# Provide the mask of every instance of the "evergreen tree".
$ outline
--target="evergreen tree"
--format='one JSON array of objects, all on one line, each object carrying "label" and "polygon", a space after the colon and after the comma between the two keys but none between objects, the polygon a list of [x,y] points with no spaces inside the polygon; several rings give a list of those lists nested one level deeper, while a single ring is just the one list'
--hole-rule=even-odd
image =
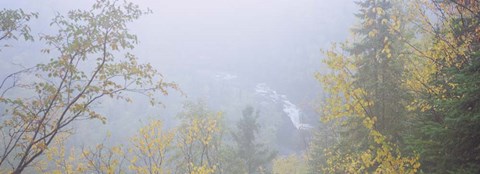
[{"label": "evergreen tree", "polygon": [[424,171],[430,173],[480,173],[480,167],[480,118],[480,33],[480,7],[477,1],[448,1],[443,2],[431,2],[436,8],[430,9],[441,17],[436,28],[432,29],[433,37],[429,41],[433,43],[423,55],[433,55],[428,58],[433,66],[434,71],[426,75],[430,76],[427,84],[429,89],[423,91],[420,99],[425,103],[423,107],[419,108],[418,115],[414,123],[412,135],[408,142],[409,146],[420,153]]},{"label": "evergreen tree", "polygon": [[[387,0],[365,0],[356,3],[360,6],[360,12],[356,15],[360,20],[360,26],[353,28],[353,33],[356,38],[352,44],[345,44],[342,49],[349,55],[349,58],[356,71],[348,74],[352,79],[352,88],[362,89],[363,93],[356,97],[366,101],[371,104],[368,106],[364,105],[363,110],[368,118],[375,120],[374,129],[386,136],[388,140],[396,144],[401,144],[401,133],[404,127],[402,121],[405,119],[406,113],[405,107],[406,103],[406,91],[402,87],[403,62],[404,56],[401,52],[404,48],[399,40],[401,27],[395,10],[392,2]],[[340,139],[340,148],[344,151],[361,151],[366,150],[371,143],[369,143],[368,131],[362,123],[362,118],[354,117],[347,118],[348,125],[339,127]]]},{"label": "evergreen tree", "polygon": [[[365,0],[357,3],[360,7],[360,13],[356,14],[360,21],[360,25],[352,30],[356,37],[352,43],[348,42],[341,44],[339,52],[334,45],[334,50],[327,51],[325,62],[334,72],[316,76],[323,84],[325,90],[329,95],[323,108],[322,120],[328,122],[334,122],[339,136],[336,144],[332,147],[324,147],[323,156],[310,151],[311,157],[321,157],[317,160],[326,160],[322,166],[311,166],[313,172],[334,173],[415,173],[419,165],[416,158],[402,156],[401,150],[398,145],[402,145],[402,131],[404,127],[403,121],[407,114],[406,109],[407,96],[405,90],[402,86],[404,64],[403,45],[400,41],[402,30],[401,18],[398,13],[400,11],[393,2],[385,0]],[[317,140],[312,146],[314,150],[322,148],[314,147],[319,144]],[[310,165],[317,163],[310,161]]]},{"label": "evergreen tree", "polygon": [[243,116],[237,123],[238,132],[232,132],[232,135],[235,141],[237,148],[237,158],[241,159],[241,160],[246,172],[250,174],[258,173],[263,168],[275,158],[276,152],[270,150],[263,144],[257,141],[258,134],[260,133],[260,126],[257,120],[259,116],[259,112],[254,110],[250,105],[243,110]]},{"label": "evergreen tree", "polygon": [[370,117],[376,117],[377,121],[375,125],[376,129],[396,143],[400,143],[401,138],[400,133],[403,127],[401,121],[404,120],[406,114],[405,107],[406,91],[402,88],[403,60],[404,58],[401,52],[404,48],[399,40],[401,27],[392,2],[388,0],[368,0],[356,3],[360,6],[360,12],[356,16],[361,20],[361,26],[353,29],[354,34],[359,37],[359,41],[353,43],[352,47],[346,49],[355,59],[355,65],[358,69],[354,76],[354,86],[363,89],[366,93],[363,97],[367,100],[373,102],[373,105],[367,108],[367,112]]}]

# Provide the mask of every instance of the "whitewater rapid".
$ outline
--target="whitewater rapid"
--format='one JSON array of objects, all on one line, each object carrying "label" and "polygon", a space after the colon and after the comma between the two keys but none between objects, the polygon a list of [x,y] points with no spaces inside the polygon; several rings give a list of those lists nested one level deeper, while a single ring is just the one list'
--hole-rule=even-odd
[{"label": "whitewater rapid", "polygon": [[285,95],[281,95],[279,94],[274,90],[269,87],[264,83],[259,83],[261,84],[257,84],[255,90],[256,94],[263,95],[261,96],[267,97],[273,101],[273,102],[278,103],[280,102],[283,106],[283,110],[290,119],[296,129],[308,129],[312,128],[312,126],[308,124],[303,123],[302,124],[300,120],[301,112],[299,108],[291,102],[288,99]]}]

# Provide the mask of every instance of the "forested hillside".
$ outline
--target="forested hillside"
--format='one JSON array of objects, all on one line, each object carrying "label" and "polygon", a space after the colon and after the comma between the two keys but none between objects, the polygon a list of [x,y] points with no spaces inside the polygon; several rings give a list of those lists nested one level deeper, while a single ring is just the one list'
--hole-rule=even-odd
[{"label": "forested hillside", "polygon": [[43,4],[36,2],[0,2],[0,23],[0,173],[109,173],[247,174],[394,173],[480,173],[480,2],[476,0],[416,0],[300,1],[220,1],[192,2],[188,5],[163,0],[158,2],[103,0],[79,2],[60,2],[49,0]]}]

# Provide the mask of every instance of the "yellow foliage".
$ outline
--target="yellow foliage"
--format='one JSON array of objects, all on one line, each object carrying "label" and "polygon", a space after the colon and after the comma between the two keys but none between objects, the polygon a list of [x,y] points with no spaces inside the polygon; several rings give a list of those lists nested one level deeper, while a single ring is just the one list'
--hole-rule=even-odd
[{"label": "yellow foliage", "polygon": [[334,149],[325,149],[325,154],[327,158],[327,165],[323,169],[323,173],[336,173],[340,172],[351,173],[366,173],[372,171],[376,173],[417,173],[420,166],[418,161],[418,157],[406,157],[402,155],[396,145],[389,142],[379,131],[375,130],[376,117],[368,114],[369,107],[373,106],[373,102],[368,100],[364,89],[353,86],[355,69],[351,62],[356,58],[340,54],[336,50],[335,46],[329,51],[327,51],[325,62],[333,72],[326,74],[317,74],[317,79],[322,82],[325,92],[331,95],[326,100],[322,108],[323,114],[322,121],[329,122],[333,121],[336,124],[345,124],[345,118],[351,117],[359,119],[364,127],[368,130],[368,135],[369,139],[373,140],[373,144],[367,150],[359,152],[339,152]]},{"label": "yellow foliage", "polygon": [[[85,171],[84,165],[81,160],[81,155],[79,155],[77,151],[73,148],[70,149],[70,151],[66,152],[64,143],[66,138],[64,135],[60,135],[59,138],[54,141],[53,145],[49,146],[49,148],[45,150],[46,159],[42,160],[36,167],[39,172],[56,174],[63,173],[84,173]],[[49,165],[54,167],[48,167]]]},{"label": "yellow foliage", "polygon": [[222,113],[200,112],[194,112],[185,117],[182,124],[178,129],[178,134],[176,142],[176,146],[179,150],[177,155],[181,158],[177,165],[187,173],[210,173],[214,171],[219,164],[218,158],[214,155],[218,153],[221,141],[220,137],[222,128],[220,122],[222,118]]},{"label": "yellow foliage", "polygon": [[134,146],[133,150],[134,154],[130,161],[132,163],[128,168],[136,173],[168,173],[168,171],[163,167],[168,150],[170,147],[174,137],[174,131],[165,131],[161,129],[163,129],[162,122],[158,120],[153,120],[146,126],[140,129],[138,134],[132,138],[132,142]]},{"label": "yellow foliage", "polygon": [[[198,174],[211,174],[218,170],[219,162],[217,158],[220,141],[221,126],[220,121],[223,118],[221,113],[215,114],[209,113],[204,115],[188,117],[178,129],[168,130],[164,130],[161,121],[157,120],[150,121],[148,125],[139,129],[138,133],[131,138],[132,147],[127,149],[122,146],[111,146],[109,147],[102,143],[97,145],[92,148],[80,149],[71,148],[70,151],[65,150],[64,139],[57,139],[45,152],[47,158],[37,163],[37,171],[40,173],[128,173],[153,173],[157,174],[168,173],[173,173],[171,166],[167,166],[167,162],[175,161],[181,169],[187,173]],[[170,148],[180,151],[179,157],[174,154],[169,155],[167,154],[173,152]],[[172,146],[175,136],[177,130],[179,129],[176,143],[177,147]],[[178,158],[167,159],[167,156],[176,157]],[[41,144],[36,148],[42,148]],[[127,169],[122,165],[128,165]],[[111,136],[108,132],[107,138]]]},{"label": "yellow foliage", "polygon": [[204,165],[202,166],[192,166],[193,170],[190,174],[213,174],[215,171],[215,167],[209,167],[208,165]]},{"label": "yellow foliage", "polygon": [[[451,26],[455,25],[455,20],[444,20],[442,25],[447,26],[442,28],[442,34],[438,35],[438,26],[434,26],[431,22],[436,20],[432,19],[432,15],[443,16],[458,16],[461,11],[457,10],[454,3],[441,3],[440,8],[430,1],[423,0],[421,1],[411,1],[409,8],[414,12],[407,16],[409,21],[412,21],[418,24],[416,27],[421,27],[419,31],[425,39],[422,40],[418,43],[410,43],[410,47],[413,54],[407,61],[410,61],[405,65],[406,79],[405,86],[412,91],[412,94],[415,99],[408,107],[409,111],[418,110],[424,112],[433,109],[429,102],[422,100],[421,96],[426,94],[440,98],[445,98],[446,87],[442,86],[429,85],[440,72],[443,67],[452,67],[461,68],[467,59],[461,59],[469,56],[469,47],[476,37],[474,36],[475,32],[465,33],[467,35],[455,36],[454,33],[456,33]],[[444,79],[449,88],[455,88],[456,84],[447,80],[449,79]],[[441,10],[443,14],[438,14]],[[435,43],[430,41],[435,39]]]},{"label": "yellow foliage", "polygon": [[294,155],[296,154],[284,157],[277,157],[273,162],[273,174],[304,174],[308,172],[307,159],[305,155]]}]

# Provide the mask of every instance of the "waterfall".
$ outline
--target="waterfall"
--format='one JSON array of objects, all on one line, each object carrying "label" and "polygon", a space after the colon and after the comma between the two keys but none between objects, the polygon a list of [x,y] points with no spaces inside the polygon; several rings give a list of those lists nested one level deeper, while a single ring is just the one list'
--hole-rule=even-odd
[{"label": "waterfall", "polygon": [[255,90],[256,94],[258,94],[268,98],[273,101],[273,102],[278,103],[280,102],[283,106],[283,110],[290,119],[296,129],[308,129],[312,128],[312,126],[308,124],[301,123],[300,119],[301,113],[300,109],[295,105],[291,102],[290,102],[286,96],[287,95],[281,95],[279,94],[274,90],[269,87],[264,83],[259,83],[261,84],[257,84]]}]

